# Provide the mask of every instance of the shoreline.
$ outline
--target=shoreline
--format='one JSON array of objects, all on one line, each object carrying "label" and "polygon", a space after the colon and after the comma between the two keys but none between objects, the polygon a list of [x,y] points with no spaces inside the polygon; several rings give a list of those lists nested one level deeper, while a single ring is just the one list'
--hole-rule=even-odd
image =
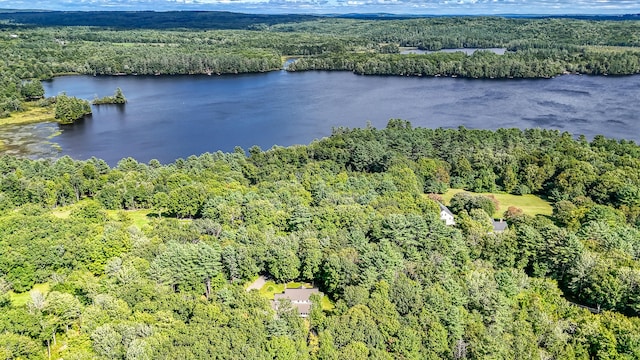
[{"label": "shoreline", "polygon": [[33,123],[50,122],[55,122],[55,106],[39,107],[32,104],[34,103],[26,103],[26,110],[12,113],[8,117],[0,119],[0,126],[29,124]]}]

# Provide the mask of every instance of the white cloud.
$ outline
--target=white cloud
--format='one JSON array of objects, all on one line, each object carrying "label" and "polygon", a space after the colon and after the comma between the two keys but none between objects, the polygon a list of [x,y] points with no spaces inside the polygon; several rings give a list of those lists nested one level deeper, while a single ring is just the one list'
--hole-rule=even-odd
[{"label": "white cloud", "polygon": [[537,14],[607,14],[640,13],[640,0],[538,0],[534,1],[520,0],[55,0],[51,1],[41,0],[0,0],[0,8],[68,10],[216,10],[241,11],[245,9],[260,13],[280,12],[380,12],[428,14],[495,14],[504,13]]}]

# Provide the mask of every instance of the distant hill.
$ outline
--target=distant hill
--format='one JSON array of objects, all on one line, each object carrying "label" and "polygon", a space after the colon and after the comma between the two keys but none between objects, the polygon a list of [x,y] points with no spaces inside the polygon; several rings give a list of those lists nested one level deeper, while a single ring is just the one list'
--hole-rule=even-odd
[{"label": "distant hill", "polygon": [[505,17],[533,18],[563,18],[570,19],[593,20],[617,20],[621,21],[626,20],[640,20],[640,14],[633,14],[611,15],[590,15],[585,15],[502,15]]},{"label": "distant hill", "polygon": [[603,15],[576,14],[572,15],[556,15],[534,14],[508,14],[486,15],[479,14],[473,15],[421,15],[401,14],[379,13],[370,13],[366,14],[356,13],[349,13],[347,14],[333,14],[327,16],[339,18],[346,18],[366,20],[395,20],[421,18],[448,17],[491,17],[514,18],[557,18],[576,19],[593,20],[640,20],[640,14]]},{"label": "distant hill", "polygon": [[[57,11],[0,9],[0,21],[18,24],[41,26],[89,26],[130,29],[136,28],[147,29],[171,29],[180,28],[203,29],[259,29],[264,26],[279,24],[314,20],[320,18],[345,18],[363,20],[396,20],[416,18],[449,17],[481,17],[487,15],[452,15],[448,16],[392,14],[388,13],[364,13],[311,15],[295,14],[251,14],[220,11],[169,11],[165,12],[147,11]],[[536,14],[528,15],[503,14],[496,17],[515,18],[559,18],[601,20],[640,20],[640,14],[614,15],[540,15]]]},{"label": "distant hill", "polygon": [[268,25],[313,20],[318,16],[297,14],[287,15],[250,14],[216,11],[171,11],[165,12],[143,11],[30,11],[0,10],[0,21],[4,20],[14,23],[41,26],[90,26],[120,28],[166,29],[181,28],[206,29],[248,29],[261,25]]}]

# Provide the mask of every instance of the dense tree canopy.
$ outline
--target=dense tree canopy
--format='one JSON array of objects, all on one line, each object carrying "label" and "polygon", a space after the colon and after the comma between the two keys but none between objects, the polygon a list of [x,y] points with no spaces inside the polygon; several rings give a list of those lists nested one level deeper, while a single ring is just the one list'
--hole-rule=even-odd
[{"label": "dense tree canopy", "polygon": [[[8,156],[0,157],[0,354],[6,358],[45,358],[49,350],[54,358],[210,358],[359,359],[426,358],[471,359],[498,358],[637,358],[640,354],[639,224],[640,148],[635,143],[596,137],[591,143],[557,131],[503,129],[495,131],[459,129],[414,129],[404,120],[391,120],[386,129],[336,129],[331,137],[303,146],[244,151],[193,156],[165,165],[122,159],[114,169],[97,159],[26,160]],[[532,217],[514,209],[508,209],[509,232],[493,233],[486,228],[493,201],[462,194],[451,203],[459,225],[448,227],[438,218],[439,207],[426,193],[452,186],[469,190],[536,194],[553,203],[554,215]],[[243,285],[260,273],[281,281],[313,281],[331,300],[333,307],[315,305],[306,321],[283,303],[276,315],[260,292],[246,292]]]},{"label": "dense tree canopy", "polygon": [[91,114],[92,111],[88,101],[74,97],[70,97],[65,94],[61,94],[55,97],[56,106],[55,117],[61,124],[70,124],[86,115]]},{"label": "dense tree canopy", "polygon": [[[393,119],[384,130],[336,128],[331,137],[304,146],[260,148],[194,156],[163,165],[153,159],[147,165],[125,157],[113,169],[101,160],[0,158],[0,358],[242,359],[484,359],[488,358],[629,359],[640,358],[640,146],[599,136],[590,141],[552,130],[413,129],[407,121]],[[243,19],[234,29],[204,30],[152,30],[107,28],[0,25],[0,116],[25,109],[26,101],[48,106],[39,80],[66,73],[101,75],[229,74],[280,69],[284,58],[296,58],[289,70],[347,70],[362,74],[429,75],[480,77],[551,77],[568,71],[589,74],[632,74],[640,71],[636,21],[593,21],[562,19],[442,18],[379,21],[329,18],[288,17]],[[461,193],[450,202],[458,224],[449,228],[439,219],[438,194],[451,189],[538,195],[553,205],[552,216],[531,216],[514,207],[506,210],[510,231],[494,233],[489,222],[497,204],[489,198]],[[311,281],[330,298],[314,302],[309,319],[303,321],[285,300],[275,312],[264,295],[243,287],[262,273],[278,281]],[[60,94],[55,100],[61,122],[71,122],[91,111],[87,102]],[[468,47],[506,47],[504,56],[489,51],[400,55],[402,46],[431,50]],[[166,29],[185,14],[162,14],[166,26],[138,26]],[[46,19],[50,14],[32,13],[43,25],[58,24],[68,18]]]}]

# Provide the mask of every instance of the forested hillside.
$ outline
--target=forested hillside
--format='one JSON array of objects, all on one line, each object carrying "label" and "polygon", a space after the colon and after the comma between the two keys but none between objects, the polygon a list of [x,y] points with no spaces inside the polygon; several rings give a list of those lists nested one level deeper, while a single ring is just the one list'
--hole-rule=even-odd
[{"label": "forested hillside", "polygon": [[[154,160],[145,165],[129,158],[110,169],[102,160],[28,160],[5,156],[0,161],[0,358],[51,358],[196,359],[489,359],[635,359],[640,357],[640,267],[637,259],[640,252],[640,148],[635,143],[598,137],[590,142],[557,131],[412,129],[407,121],[391,120],[386,129],[336,129],[331,137],[302,146],[208,154],[181,159],[165,166]],[[481,192],[535,193],[553,204],[553,215],[532,217],[514,208],[504,209],[509,231],[493,233],[484,199],[456,199],[456,226],[446,226],[439,218],[438,194],[452,187]],[[276,314],[260,291],[245,292],[245,285],[263,273],[281,284],[292,280],[313,282],[332,300],[331,306],[313,305],[310,318],[304,321],[284,303]],[[596,315],[576,304],[603,310]]]},{"label": "forested hillside", "polygon": [[[25,109],[25,101],[36,100],[23,93],[24,81],[46,79],[63,74],[112,75],[157,75],[202,74],[214,75],[272,71],[282,69],[284,59],[297,59],[287,69],[291,71],[316,70],[341,70],[364,74],[415,76],[458,76],[474,78],[548,78],[568,72],[597,75],[615,75],[636,74],[640,72],[640,40],[634,35],[640,33],[640,22],[634,20],[614,21],[560,19],[512,19],[483,17],[386,20],[367,20],[297,16],[275,16],[222,13],[85,13],[86,19],[77,14],[46,12],[42,13],[0,13],[0,46],[3,56],[0,66],[0,117]],[[498,55],[488,51],[479,51],[470,56],[463,53],[400,54],[405,47],[432,50],[447,48],[505,48],[507,53]],[[41,26],[66,24],[75,26]]]}]

